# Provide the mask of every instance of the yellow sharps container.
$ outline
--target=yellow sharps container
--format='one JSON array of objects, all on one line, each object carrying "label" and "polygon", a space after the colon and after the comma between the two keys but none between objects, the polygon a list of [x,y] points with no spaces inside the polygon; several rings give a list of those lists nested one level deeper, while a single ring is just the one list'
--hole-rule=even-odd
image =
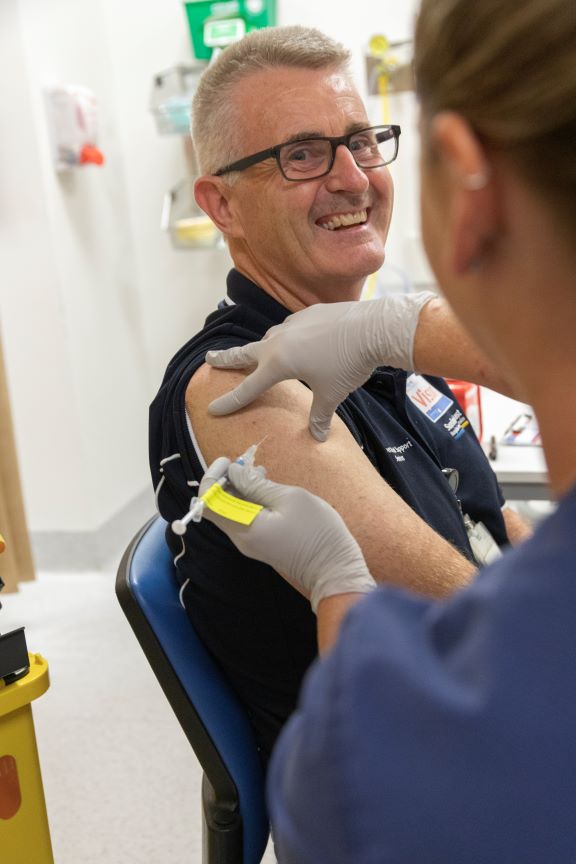
[{"label": "yellow sharps container", "polygon": [[31,706],[31,702],[43,694],[49,687],[48,664],[40,654],[29,654],[30,670],[25,676],[7,685],[0,679],[0,861],[4,864],[54,864]]}]

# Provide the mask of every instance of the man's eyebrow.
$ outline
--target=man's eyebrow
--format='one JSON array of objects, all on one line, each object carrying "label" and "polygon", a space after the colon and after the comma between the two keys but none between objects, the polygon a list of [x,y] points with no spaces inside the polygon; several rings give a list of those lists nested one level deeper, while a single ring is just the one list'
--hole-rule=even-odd
[{"label": "man's eyebrow", "polygon": [[304,130],[296,133],[285,139],[283,143],[288,144],[304,140],[327,137],[322,132],[314,131],[308,131]]},{"label": "man's eyebrow", "polygon": [[[316,130],[312,131],[302,130],[292,135],[283,141],[283,144],[288,144],[311,139],[335,137],[340,137],[338,136],[328,136],[323,133]],[[347,126],[345,134],[351,134],[369,127],[369,120],[357,121]]]},{"label": "man's eyebrow", "polygon": [[358,121],[351,124],[347,127],[347,134],[352,134],[356,132],[370,128],[370,122],[367,120],[363,121]]}]

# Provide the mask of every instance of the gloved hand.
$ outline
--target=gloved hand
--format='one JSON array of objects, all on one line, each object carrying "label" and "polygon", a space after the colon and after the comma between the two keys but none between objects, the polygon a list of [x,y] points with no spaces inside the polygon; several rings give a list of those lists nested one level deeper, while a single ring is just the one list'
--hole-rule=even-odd
[{"label": "gloved hand", "polygon": [[332,416],[340,402],[367,380],[378,365],[385,365],[412,370],[414,337],[421,309],[434,295],[431,291],[416,294],[388,295],[378,300],[314,305],[289,316],[283,324],[272,327],[261,341],[221,351],[208,351],[206,361],[210,366],[221,368],[257,368],[233,390],[212,402],[208,410],[215,415],[225,415],[244,407],[276,383],[290,378],[304,381],[314,392],[308,427],[314,438],[322,442],[328,437]]},{"label": "gloved hand", "polygon": [[245,555],[270,565],[310,597],[312,609],[316,612],[318,604],[322,599],[333,595],[353,592],[366,593],[375,587],[359,546],[336,511],[322,499],[301,488],[278,484],[266,479],[261,468],[243,466],[221,456],[209,466],[200,484],[199,495],[203,494],[228,471],[229,480],[234,488],[226,487],[226,491],[266,507],[256,517],[251,526],[244,526],[216,514],[205,507],[203,517],[216,524]]}]

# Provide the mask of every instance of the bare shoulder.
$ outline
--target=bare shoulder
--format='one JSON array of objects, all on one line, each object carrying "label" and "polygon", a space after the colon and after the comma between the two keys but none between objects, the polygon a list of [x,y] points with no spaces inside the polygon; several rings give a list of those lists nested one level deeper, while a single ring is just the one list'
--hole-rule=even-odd
[{"label": "bare shoulder", "polygon": [[[208,404],[213,400],[234,388],[249,374],[241,370],[223,369],[216,369],[204,363],[192,376],[187,389],[186,400],[189,411],[197,410],[202,413],[207,413]],[[312,394],[305,386],[295,381],[286,381],[272,387],[250,405],[228,418],[210,418],[214,420],[251,416],[272,409],[298,410],[307,411],[312,401]]]},{"label": "bare shoulder", "polygon": [[338,511],[359,543],[372,573],[377,580],[407,586],[424,594],[443,596],[455,587],[463,584],[470,576],[471,565],[444,540],[433,532],[383,479],[365,455],[346,426],[336,415],[333,419],[330,436],[325,443],[318,443],[308,432],[308,420],[312,397],[311,392],[298,381],[285,381],[277,384],[244,409],[228,416],[214,417],[208,413],[209,402],[235,387],[245,375],[238,370],[217,370],[205,365],[196,372],[189,383],[186,394],[186,406],[195,439],[206,464],[223,455],[235,459],[251,445],[261,441],[255,462],[266,467],[269,478],[278,482],[301,486],[322,497]]},{"label": "bare shoulder", "polygon": [[208,406],[211,401],[236,386],[245,376],[245,372],[234,370],[216,370],[206,364],[199,368],[190,381],[186,393],[186,409],[201,453],[207,463],[222,454],[234,459],[252,444],[262,441],[258,454],[258,463],[266,465],[270,477],[281,482],[295,483],[313,488],[315,484],[304,484],[300,467],[309,472],[312,462],[325,467],[327,463],[339,462],[354,449],[364,458],[362,452],[345,426],[338,418],[334,418],[332,433],[327,444],[319,444],[309,434],[307,426],[312,393],[298,381],[288,381],[277,384],[244,409],[225,417],[214,417],[208,413]]}]

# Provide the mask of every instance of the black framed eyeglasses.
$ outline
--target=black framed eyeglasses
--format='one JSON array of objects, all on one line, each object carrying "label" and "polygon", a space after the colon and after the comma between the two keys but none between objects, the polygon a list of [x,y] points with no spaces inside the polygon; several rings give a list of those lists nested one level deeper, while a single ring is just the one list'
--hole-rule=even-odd
[{"label": "black framed eyeglasses", "polygon": [[363,169],[379,168],[389,164],[396,159],[401,129],[400,125],[381,125],[358,130],[342,136],[332,137],[324,137],[320,136],[290,141],[256,153],[229,164],[215,172],[215,177],[237,171],[242,171],[260,162],[274,157],[284,178],[289,181],[302,181],[316,179],[329,173],[333,166],[338,146],[343,145],[349,149],[357,165]]}]

